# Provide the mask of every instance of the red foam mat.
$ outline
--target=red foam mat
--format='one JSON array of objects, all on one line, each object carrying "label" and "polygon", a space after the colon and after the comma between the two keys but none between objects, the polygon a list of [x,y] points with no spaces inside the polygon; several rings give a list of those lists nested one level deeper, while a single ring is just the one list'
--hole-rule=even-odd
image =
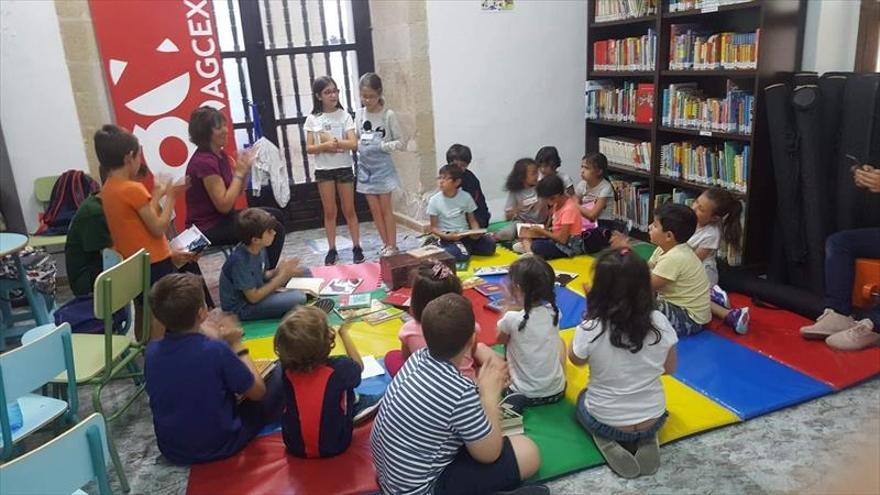
[{"label": "red foam mat", "polygon": [[496,344],[497,334],[497,323],[500,318],[500,314],[485,308],[485,305],[489,302],[488,298],[473,289],[467,289],[462,293],[472,302],[476,321],[480,326],[480,333],[478,336],[478,341],[490,346]]},{"label": "red foam mat", "polygon": [[829,385],[836,389],[846,388],[880,373],[880,348],[876,347],[854,352],[834,351],[821,340],[811,341],[803,339],[799,332],[800,327],[811,324],[810,320],[785,310],[776,310],[754,306],[749,297],[738,294],[730,294],[733,307],[751,306],[750,330],[745,336],[738,335],[715,318],[707,327],[712,331]]},{"label": "red foam mat", "polygon": [[351,495],[379,492],[369,443],[372,423],[354,429],[352,444],[346,452],[338,456],[324,459],[301,459],[286,454],[282,437],[280,432],[257,438],[238,454],[228,459],[205,464],[192,466],[186,495],[247,494],[251,495],[272,494],[323,495],[330,494]]},{"label": "red foam mat", "polygon": [[313,276],[330,280],[336,278],[359,278],[363,279],[363,283],[355,290],[356,293],[369,292],[378,289],[381,279],[380,263],[374,262],[370,263],[354,264],[327,266],[322,266],[311,268]]}]

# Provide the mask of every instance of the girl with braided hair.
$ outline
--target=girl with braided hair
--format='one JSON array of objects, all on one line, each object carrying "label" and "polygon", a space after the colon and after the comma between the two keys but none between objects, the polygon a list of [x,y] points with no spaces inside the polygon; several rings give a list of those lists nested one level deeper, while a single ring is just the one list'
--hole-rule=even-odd
[{"label": "girl with braided hair", "polygon": [[517,413],[527,406],[547,404],[559,401],[563,397],[566,384],[564,374],[565,345],[559,335],[559,312],[555,300],[555,273],[552,267],[540,257],[527,255],[520,258],[511,265],[509,272],[509,294],[507,310],[498,323],[498,342],[505,345],[511,381],[510,389],[512,393],[505,400]]}]

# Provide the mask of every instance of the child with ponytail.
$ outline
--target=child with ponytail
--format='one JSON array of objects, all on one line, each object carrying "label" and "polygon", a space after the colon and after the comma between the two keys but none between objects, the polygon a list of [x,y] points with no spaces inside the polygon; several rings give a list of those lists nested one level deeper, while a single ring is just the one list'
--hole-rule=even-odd
[{"label": "child with ponytail", "polygon": [[703,192],[694,202],[692,207],[697,216],[697,227],[695,233],[688,239],[688,244],[702,261],[710,283],[711,310],[713,315],[720,318],[739,334],[744,334],[748,331],[749,307],[732,309],[727,294],[718,285],[718,273],[716,261],[716,255],[722,239],[731,246],[739,246],[742,235],[742,227],[740,223],[742,204],[728,191],[716,186]]}]

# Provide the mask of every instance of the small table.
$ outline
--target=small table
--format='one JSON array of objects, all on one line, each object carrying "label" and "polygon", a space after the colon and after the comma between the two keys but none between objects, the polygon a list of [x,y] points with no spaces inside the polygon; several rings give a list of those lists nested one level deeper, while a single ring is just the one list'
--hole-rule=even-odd
[{"label": "small table", "polygon": [[[20,234],[4,232],[0,232],[0,258],[10,255],[12,256],[18,273],[18,280],[0,279],[0,350],[5,349],[6,331],[12,328],[15,322],[32,319],[36,321],[36,326],[48,324],[52,322],[49,315],[44,298],[33,289],[29,281],[25,270],[18,253],[28,245],[28,236]],[[31,309],[30,313],[25,313],[13,315],[9,295],[10,290],[21,288],[23,291]]]}]

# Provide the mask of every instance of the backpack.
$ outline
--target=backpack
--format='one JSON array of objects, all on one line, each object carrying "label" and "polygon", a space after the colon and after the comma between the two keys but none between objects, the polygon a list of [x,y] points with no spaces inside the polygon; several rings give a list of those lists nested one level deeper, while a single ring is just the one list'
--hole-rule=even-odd
[{"label": "backpack", "polygon": [[91,194],[99,191],[99,186],[97,182],[81,170],[68,170],[60,176],[53,187],[48,205],[45,212],[40,215],[40,225],[35,234],[40,235],[66,235],[71,221],[82,202]]},{"label": "backpack", "polygon": [[[78,296],[58,308],[54,313],[55,324],[59,325],[65,322],[70,323],[72,333],[79,333],[100,334],[104,332],[104,324],[102,320],[96,318],[94,314],[94,303],[92,294],[82,296]],[[125,324],[130,318],[129,311],[129,307],[125,306],[117,311],[113,314],[113,332],[119,334],[125,330]]]}]

